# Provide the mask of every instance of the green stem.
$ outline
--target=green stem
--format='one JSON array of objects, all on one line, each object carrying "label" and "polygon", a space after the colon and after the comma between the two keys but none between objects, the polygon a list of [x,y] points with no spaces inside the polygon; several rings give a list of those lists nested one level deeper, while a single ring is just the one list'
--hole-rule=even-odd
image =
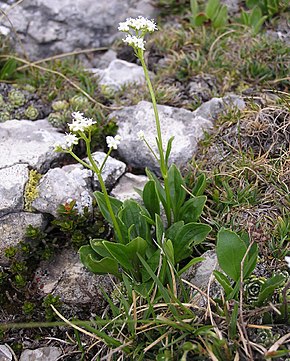
[{"label": "green stem", "polygon": [[144,59],[144,55],[141,49],[137,54],[142,66],[147,84],[150,94],[152,102],[155,118],[156,127],[157,131],[157,144],[159,152],[160,158],[160,168],[162,176],[164,180],[164,185],[166,197],[166,202],[167,206],[165,207],[165,211],[167,219],[168,225],[169,227],[171,224],[171,202],[170,191],[168,181],[168,169],[165,161],[165,157],[163,147],[162,135],[161,130],[160,122],[155,95],[146,64]]},{"label": "green stem", "polygon": [[[84,137],[83,139],[85,140],[87,153],[90,162],[92,166],[93,170],[96,174],[102,190],[108,210],[110,214],[113,224],[114,229],[116,232],[117,236],[121,243],[125,243],[123,241],[122,233],[121,232],[114,213],[105,184],[101,174],[101,172],[99,168],[93,158],[91,153],[90,144],[90,137]],[[101,170],[104,165],[104,161],[101,168]]]}]

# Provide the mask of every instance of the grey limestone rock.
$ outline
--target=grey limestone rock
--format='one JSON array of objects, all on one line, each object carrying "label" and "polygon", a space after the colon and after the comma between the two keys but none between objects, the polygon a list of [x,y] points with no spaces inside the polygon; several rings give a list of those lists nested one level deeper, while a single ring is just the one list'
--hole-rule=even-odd
[{"label": "grey limestone rock", "polygon": [[78,49],[91,48],[110,45],[118,36],[118,23],[125,20],[128,17],[135,17],[140,15],[152,17],[156,12],[150,0],[113,0],[109,1],[105,0],[29,0],[11,8],[6,4],[0,1],[0,8],[4,11],[9,14],[9,20],[3,19],[3,27],[10,28],[12,23],[14,28],[17,32],[23,46],[32,59],[47,57],[53,54],[68,52]]},{"label": "grey limestone rock", "polygon": [[[99,76],[99,84],[103,86],[108,87],[113,90],[119,90],[124,85],[129,83],[133,83],[140,84],[145,82],[145,78],[144,73],[142,67],[132,63],[118,59],[114,59],[109,65],[106,69],[92,69],[93,73]],[[153,76],[151,73],[151,77]]]},{"label": "grey limestone rock", "polygon": [[0,361],[12,361],[12,359],[13,357],[11,352],[9,348],[5,345],[0,345]]},{"label": "grey limestone rock", "polygon": [[58,142],[62,142],[64,138],[64,134],[59,133],[45,118],[37,121],[21,120],[11,120],[0,124],[0,168],[8,167],[19,163],[23,163],[35,169],[40,172],[44,172],[48,170],[51,164],[62,157],[63,155],[54,151],[54,143]]},{"label": "grey limestone rock", "polygon": [[38,211],[44,213],[49,213],[56,217],[57,217],[57,210],[60,205],[72,200],[76,200],[76,205],[80,213],[85,206],[92,207],[92,190],[90,186],[91,180],[91,171],[84,169],[78,165],[70,165],[60,168],[54,168],[49,170],[41,179],[38,186],[38,196],[32,203],[32,207]]},{"label": "grey limestone rock", "polygon": [[12,213],[4,216],[0,218],[0,265],[7,265],[8,261],[4,255],[5,249],[12,246],[16,246],[20,241],[24,239],[25,235],[26,229],[29,225],[39,228],[43,229],[47,223],[43,215],[24,212],[18,213]]},{"label": "grey limestone rock", "polygon": [[[109,190],[115,185],[118,180],[124,173],[126,168],[126,164],[110,156],[109,156],[106,162],[102,172],[102,177],[104,181],[106,186]],[[104,160],[106,156],[106,153],[102,152],[94,152],[92,155],[93,159],[97,162],[97,164],[101,165]],[[93,182],[93,189],[100,189],[100,185],[96,175],[94,173]]]},{"label": "grey limestone rock", "polygon": [[25,184],[28,180],[28,176],[29,172],[27,164],[15,164],[15,165],[8,167],[0,169],[0,217],[6,214],[13,212],[22,211],[24,207],[23,195],[24,193]]},{"label": "grey limestone rock", "polygon": [[[241,108],[245,105],[240,98],[233,96],[222,98],[214,98],[204,104],[193,112],[183,109],[167,106],[158,105],[158,108],[163,139],[163,147],[164,149],[169,139],[174,136],[169,163],[174,163],[178,166],[183,166],[191,159],[197,147],[198,141],[203,140],[204,131],[210,131],[217,116],[224,111],[227,106],[237,106]],[[147,167],[158,173],[159,167],[157,162],[144,142],[140,141],[137,136],[138,131],[142,130],[145,135],[145,139],[156,153],[157,149],[155,138],[156,132],[155,120],[152,103],[141,101],[137,105],[123,108],[112,113],[110,117],[115,117],[118,125],[118,134],[122,137],[122,141],[118,148],[119,153],[128,165],[139,168],[143,168]]]},{"label": "grey limestone rock", "polygon": [[[91,211],[92,207],[93,195],[93,190],[100,189],[99,183],[96,175],[92,175],[91,171],[85,168],[80,164],[75,164],[73,165],[68,165],[61,168],[57,167],[49,170],[41,179],[38,186],[39,195],[32,203],[32,207],[36,210],[43,213],[49,213],[56,217],[59,205],[75,199],[77,209],[81,214],[86,205]],[[125,172],[126,165],[122,162],[115,159],[109,156],[102,173],[103,179],[108,189],[111,189],[117,181],[120,176]],[[97,164],[101,165],[106,155],[104,152],[95,152],[92,155]]]},{"label": "grey limestone rock", "polygon": [[[157,149],[155,138],[156,132],[155,121],[152,104],[145,101],[141,101],[135,106],[126,107],[111,114],[112,117],[115,117],[118,125],[118,134],[122,137],[122,141],[118,148],[119,153],[128,165],[139,168],[143,168],[147,167],[154,171],[158,172],[159,166],[144,142],[139,140],[137,136],[138,131],[143,130],[147,141],[156,153]],[[170,161],[180,165],[185,164],[191,157],[197,145],[198,140],[202,138],[204,130],[209,130],[212,126],[212,122],[202,117],[196,117],[193,112],[187,110],[166,106],[159,105],[158,108],[160,118],[162,134],[165,147],[170,137],[174,136]]]},{"label": "grey limestone rock", "polygon": [[120,179],[117,185],[112,189],[111,194],[112,195],[118,199],[122,201],[124,201],[127,199],[141,200],[141,197],[139,195],[136,191],[136,189],[144,190],[143,189],[148,180],[149,179],[145,176],[141,175],[135,175],[131,173],[125,173]]},{"label": "grey limestone rock", "polygon": [[[191,267],[185,272],[182,274],[181,278],[189,282],[193,287],[186,284],[185,285],[190,288],[193,297],[192,303],[201,306],[205,306],[207,303],[207,293],[209,287],[209,297],[216,297],[221,291],[221,287],[215,280],[213,276],[213,270],[220,270],[218,263],[216,252],[214,250],[210,250],[201,255],[204,259],[203,261]],[[203,293],[196,292],[195,285],[198,289],[202,291]]]},{"label": "grey limestone rock", "polygon": [[74,305],[79,305],[90,304],[99,305],[103,302],[102,287],[109,295],[113,288],[113,282],[109,276],[95,275],[85,269],[79,258],[79,255],[71,249],[64,249],[55,257],[53,261],[46,261],[41,263],[35,274],[34,284],[35,284],[40,294],[44,296],[51,294],[55,296],[59,295],[64,303]]},{"label": "grey limestone rock", "polygon": [[46,346],[48,347],[44,347],[33,350],[27,349],[22,352],[20,357],[20,361],[35,361],[39,360],[44,361],[57,361],[62,354],[62,352],[60,348],[51,346]]}]

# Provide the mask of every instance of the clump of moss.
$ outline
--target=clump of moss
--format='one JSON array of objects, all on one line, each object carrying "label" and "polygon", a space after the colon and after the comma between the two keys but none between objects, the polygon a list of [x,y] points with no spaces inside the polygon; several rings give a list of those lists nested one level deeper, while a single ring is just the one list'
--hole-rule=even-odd
[{"label": "clump of moss", "polygon": [[28,182],[26,184],[24,194],[24,200],[25,204],[24,209],[27,211],[32,212],[32,203],[38,196],[38,191],[37,187],[42,176],[42,175],[35,170],[31,170],[30,169]]}]

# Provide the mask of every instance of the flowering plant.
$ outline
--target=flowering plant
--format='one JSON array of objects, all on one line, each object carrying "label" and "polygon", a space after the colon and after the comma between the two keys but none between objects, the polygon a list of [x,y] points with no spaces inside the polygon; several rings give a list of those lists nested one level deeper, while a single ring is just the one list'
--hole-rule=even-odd
[{"label": "flowering plant", "polygon": [[[70,154],[83,165],[96,173],[101,186],[102,192],[94,192],[100,210],[104,217],[114,227],[115,235],[113,240],[94,239],[90,241],[90,245],[82,246],[79,251],[81,260],[90,271],[99,274],[110,273],[130,284],[140,294],[147,295],[157,277],[162,284],[173,284],[173,275],[180,274],[193,264],[201,260],[201,258],[193,258],[183,268],[180,263],[190,257],[194,246],[203,242],[212,227],[198,222],[207,198],[202,195],[205,187],[205,175],[200,176],[194,189],[190,191],[186,190],[184,181],[177,167],[173,164],[169,167],[168,162],[173,140],[173,136],[168,142],[164,152],[161,126],[155,96],[144,58],[145,43],[144,36],[158,29],[154,21],[139,17],[135,19],[128,19],[119,25],[119,30],[127,34],[123,41],[131,46],[142,65],[150,94],[155,115],[157,136],[156,138],[158,155],[148,143],[142,130],[138,132],[139,139],[145,142],[159,163],[161,176],[161,182],[150,170],[146,170],[149,180],[141,193],[144,206],[131,199],[122,202],[108,195],[102,176],[102,171],[108,157],[112,150],[117,148],[121,140],[119,136],[106,138],[109,151],[101,165],[96,164],[92,157],[90,148],[91,134],[91,127],[95,122],[84,117],[82,113],[77,112],[73,113],[73,122],[69,126],[72,133],[67,135],[64,146],[57,145],[57,150],[61,150]],[[72,151],[73,146],[78,143],[79,138],[84,140],[90,164],[78,158]],[[166,220],[161,219],[164,212]]]}]

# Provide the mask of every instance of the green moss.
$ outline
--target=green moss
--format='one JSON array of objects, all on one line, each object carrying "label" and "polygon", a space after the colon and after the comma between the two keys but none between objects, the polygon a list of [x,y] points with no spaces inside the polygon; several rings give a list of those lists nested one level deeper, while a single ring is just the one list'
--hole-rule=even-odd
[{"label": "green moss", "polygon": [[37,187],[42,176],[43,175],[39,174],[36,170],[31,170],[30,169],[28,182],[26,184],[24,194],[24,199],[25,203],[24,210],[32,212],[32,203],[38,196],[38,191]]}]

